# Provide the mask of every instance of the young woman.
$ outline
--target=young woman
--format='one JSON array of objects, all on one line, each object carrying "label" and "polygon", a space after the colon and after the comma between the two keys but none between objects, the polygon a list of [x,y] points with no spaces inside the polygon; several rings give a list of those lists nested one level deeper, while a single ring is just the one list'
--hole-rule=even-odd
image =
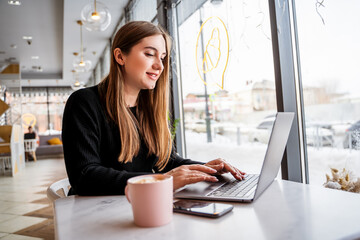
[{"label": "young woman", "polygon": [[202,181],[218,181],[213,175],[229,172],[236,178],[242,180],[244,173],[235,168],[221,159],[216,159],[205,164],[182,158],[174,152],[167,119],[169,92],[169,65],[170,39],[165,31],[149,22],[138,21],[128,23],[119,30],[114,39],[111,51],[112,55],[109,75],[98,85],[74,92],[67,101],[63,117],[63,123],[62,136],[66,169],[72,187],[69,194],[88,195],[101,195],[122,194],[129,178],[135,176],[152,173],[161,173],[173,176],[174,190],[191,183]]}]

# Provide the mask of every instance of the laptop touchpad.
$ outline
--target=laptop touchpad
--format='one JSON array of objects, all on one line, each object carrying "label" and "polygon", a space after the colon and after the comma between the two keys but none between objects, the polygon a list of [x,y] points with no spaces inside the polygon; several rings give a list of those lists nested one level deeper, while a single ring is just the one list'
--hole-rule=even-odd
[{"label": "laptop touchpad", "polygon": [[210,192],[211,192],[228,181],[229,177],[222,175],[223,176],[218,176],[216,177],[220,180],[217,182],[205,182],[207,181],[200,182],[193,184],[187,185],[185,189],[180,192],[184,193],[188,193],[195,194],[205,195]]}]

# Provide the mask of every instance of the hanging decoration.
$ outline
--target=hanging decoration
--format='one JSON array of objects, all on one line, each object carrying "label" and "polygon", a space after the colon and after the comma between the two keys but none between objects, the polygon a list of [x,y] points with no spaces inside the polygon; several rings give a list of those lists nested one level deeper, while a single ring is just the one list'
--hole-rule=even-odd
[{"label": "hanging decoration", "polygon": [[111,15],[108,9],[105,5],[100,2],[96,2],[96,0],[94,0],[94,3],[92,3],[85,5],[81,12],[81,18],[84,23],[85,28],[89,31],[104,31],[109,27],[111,20]]},{"label": "hanging decoration", "polygon": [[[92,63],[91,62],[90,60],[84,60],[83,48],[82,31],[82,26],[83,24],[81,20],[78,20],[77,22],[80,26],[80,56],[74,59],[73,64],[73,66],[76,72],[88,72],[91,68]],[[76,55],[78,54],[73,54]]]}]

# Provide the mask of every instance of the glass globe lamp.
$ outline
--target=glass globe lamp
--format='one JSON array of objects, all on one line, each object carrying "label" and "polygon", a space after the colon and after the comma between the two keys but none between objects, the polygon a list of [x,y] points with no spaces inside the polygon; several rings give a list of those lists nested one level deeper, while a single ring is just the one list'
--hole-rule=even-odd
[{"label": "glass globe lamp", "polygon": [[100,2],[93,1],[95,2],[85,5],[81,12],[81,18],[84,24],[85,28],[89,31],[104,31],[109,27],[111,20],[111,15],[108,9],[105,5]]},{"label": "glass globe lamp", "polygon": [[75,91],[81,89],[85,87],[84,85],[85,85],[84,83],[77,80],[71,84],[71,88]]},{"label": "glass globe lamp", "polygon": [[73,68],[74,68],[76,72],[80,73],[84,72],[88,72],[91,68],[92,64],[90,60],[82,60],[84,59],[80,57],[73,59]]}]

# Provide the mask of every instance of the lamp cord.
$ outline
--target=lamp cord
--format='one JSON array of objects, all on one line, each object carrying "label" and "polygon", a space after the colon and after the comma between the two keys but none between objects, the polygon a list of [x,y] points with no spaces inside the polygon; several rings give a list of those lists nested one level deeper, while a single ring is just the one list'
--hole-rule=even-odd
[{"label": "lamp cord", "polygon": [[81,62],[83,62],[83,48],[82,33],[82,24],[80,24],[80,32],[81,46]]}]

